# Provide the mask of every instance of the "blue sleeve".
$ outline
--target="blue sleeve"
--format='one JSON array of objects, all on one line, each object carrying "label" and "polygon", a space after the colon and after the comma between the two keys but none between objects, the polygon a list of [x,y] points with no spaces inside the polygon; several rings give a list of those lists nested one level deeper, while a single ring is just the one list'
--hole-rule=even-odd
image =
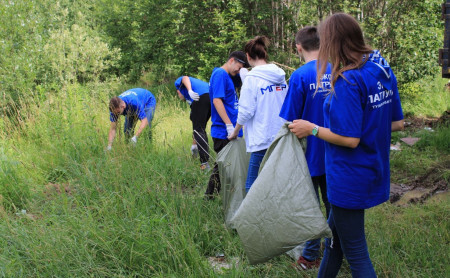
[{"label": "blue sleeve", "polygon": [[346,76],[347,80],[341,77],[340,77],[336,83],[335,90],[330,106],[330,113],[329,118],[330,120],[329,127],[332,132],[342,136],[361,138],[363,117],[364,111],[363,112],[361,90],[357,82],[352,76]]},{"label": "blue sleeve", "polygon": [[302,86],[300,77],[294,73],[291,77],[289,84],[288,91],[281,109],[279,116],[284,119],[288,121],[292,121],[296,119],[300,119],[302,115],[302,111],[304,103],[304,94]]},{"label": "blue sleeve", "polygon": [[211,90],[213,93],[213,98],[223,98],[225,97],[226,85],[226,81],[224,73],[227,74],[225,71],[216,72],[218,73],[218,76],[211,80],[213,81],[211,84]]}]

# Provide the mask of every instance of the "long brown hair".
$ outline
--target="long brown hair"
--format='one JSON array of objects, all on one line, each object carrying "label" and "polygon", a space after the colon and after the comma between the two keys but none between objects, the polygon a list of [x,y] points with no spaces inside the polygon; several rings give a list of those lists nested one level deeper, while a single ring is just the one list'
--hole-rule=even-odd
[{"label": "long brown hair", "polygon": [[265,36],[256,36],[255,38],[247,42],[244,49],[247,54],[253,59],[262,59],[266,61],[267,63],[268,57],[268,52],[267,50],[270,43],[269,39]]},{"label": "long brown hair", "polygon": [[365,44],[362,31],[357,21],[350,15],[343,13],[336,13],[325,19],[319,26],[320,47],[319,50],[317,68],[317,76],[318,84],[320,84],[320,80],[326,70],[328,61],[331,63],[331,91],[334,92],[334,86],[338,77],[343,77],[343,72],[349,70],[361,67],[367,59],[363,59],[363,56],[372,52],[371,47]]}]

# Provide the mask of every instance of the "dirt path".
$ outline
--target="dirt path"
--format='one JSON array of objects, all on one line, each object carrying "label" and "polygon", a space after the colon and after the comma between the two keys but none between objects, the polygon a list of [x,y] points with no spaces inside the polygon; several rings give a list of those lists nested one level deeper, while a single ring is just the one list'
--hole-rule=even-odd
[{"label": "dirt path", "polygon": [[[448,198],[449,194],[448,183],[442,175],[443,170],[450,169],[450,160],[444,160],[435,167],[426,172],[425,174],[410,181],[405,184],[400,184],[392,183],[390,190],[390,202],[403,206],[412,203],[423,202],[433,196]],[[412,133],[422,129],[428,128],[432,129],[439,125],[445,124],[450,122],[450,111],[446,111],[440,118],[418,118],[412,117],[405,119],[405,129]]]}]

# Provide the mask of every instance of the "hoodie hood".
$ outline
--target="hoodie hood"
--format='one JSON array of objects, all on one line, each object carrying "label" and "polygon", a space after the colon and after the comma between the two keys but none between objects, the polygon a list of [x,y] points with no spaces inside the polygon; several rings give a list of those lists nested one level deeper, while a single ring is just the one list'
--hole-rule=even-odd
[{"label": "hoodie hood", "polygon": [[286,83],[285,78],[285,71],[274,64],[265,64],[267,65],[262,65],[254,67],[247,75],[247,77],[250,76],[258,77],[266,80],[270,82],[275,84],[279,84]]}]

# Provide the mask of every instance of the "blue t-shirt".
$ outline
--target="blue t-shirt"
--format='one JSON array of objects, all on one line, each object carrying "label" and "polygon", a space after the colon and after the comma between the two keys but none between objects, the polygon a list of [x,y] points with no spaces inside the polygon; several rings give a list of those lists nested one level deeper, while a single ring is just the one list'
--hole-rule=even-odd
[{"label": "blue t-shirt", "polygon": [[[327,70],[321,81],[321,87],[316,91],[317,76],[316,64],[316,60],[312,60],[295,71],[294,71],[290,78],[288,91],[279,115],[287,121],[292,121],[298,119],[303,119],[316,124],[323,127],[323,105],[326,94],[330,88],[330,66],[328,65]],[[305,155],[310,173],[312,177],[325,175],[325,145],[324,141],[314,136],[307,136],[307,147]]]},{"label": "blue t-shirt", "polygon": [[[197,93],[199,94],[199,96],[203,95],[204,94],[209,93],[209,86],[207,82],[191,77],[188,77],[191,83],[192,90]],[[182,83],[182,80],[183,76],[179,77],[179,79],[178,77],[174,83],[177,90],[180,90],[180,92],[184,97],[186,100],[193,101],[190,97],[186,88]]]},{"label": "blue t-shirt", "polygon": [[[214,68],[214,69],[210,78],[209,87],[210,98],[211,104],[211,119],[212,123],[211,128],[211,137],[219,139],[227,139],[227,133],[226,126],[217,111],[213,103],[214,98],[218,98],[222,99],[226,112],[230,120],[234,126],[236,125],[238,113],[238,99],[233,82],[228,73],[222,68]],[[237,136],[242,137],[242,129]]]},{"label": "blue t-shirt", "polygon": [[343,136],[360,138],[360,143],[355,149],[339,146],[326,142],[326,170],[328,199],[332,204],[343,208],[354,209],[366,209],[377,205],[389,199],[390,183],[390,170],[389,159],[391,132],[391,122],[403,119],[403,115],[400,102],[396,78],[386,62],[387,67],[368,61],[360,69],[348,70],[343,73],[345,79],[339,76],[335,85],[335,94],[327,97],[324,104],[324,119],[325,127],[329,128],[332,132]]},{"label": "blue t-shirt", "polygon": [[[145,108],[152,107],[156,107],[156,100],[152,93],[146,89],[140,88],[133,88],[122,93],[119,98],[125,102],[126,107],[121,115],[135,115],[141,120],[145,118],[146,116],[145,112]],[[117,117],[110,111],[110,121],[113,122],[117,121]]]}]

